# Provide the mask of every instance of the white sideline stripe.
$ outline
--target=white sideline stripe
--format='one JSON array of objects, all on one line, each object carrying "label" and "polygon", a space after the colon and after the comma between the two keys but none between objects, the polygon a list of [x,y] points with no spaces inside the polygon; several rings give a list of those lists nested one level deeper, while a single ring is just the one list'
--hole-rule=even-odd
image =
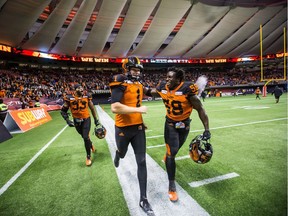
[{"label": "white sideline stripe", "polygon": [[[176,162],[177,160],[181,160],[185,159],[190,158],[190,155],[186,155],[184,156],[177,157],[175,158]],[[165,163],[163,159],[162,161],[164,163]]]},{"label": "white sideline stripe", "polygon": [[163,137],[165,135],[154,135],[156,136],[152,136],[146,137],[146,139],[150,139],[154,138]]},{"label": "white sideline stripe", "polygon": [[[163,216],[161,215],[170,216],[207,216],[210,214],[198,204],[178,183],[176,183],[179,200],[177,203],[172,203],[168,197],[168,182],[167,173],[146,153],[147,168],[148,172],[147,193],[148,199],[153,209],[156,216]],[[137,166],[135,160],[135,155],[130,144],[125,158],[120,160],[120,166],[116,170],[117,175],[131,216],[147,216],[139,206],[139,188],[137,174]],[[114,158],[116,149],[114,120],[98,105],[96,105],[97,112],[101,123],[102,123],[107,130],[106,139],[112,159]]]},{"label": "white sideline stripe", "polygon": [[206,179],[199,181],[197,181],[189,183],[190,187],[197,187],[208,184],[224,180],[240,176],[240,175],[234,172],[232,173],[231,173],[219,176],[212,178]]},{"label": "white sideline stripe", "polygon": [[[242,126],[256,124],[270,122],[277,121],[286,120],[288,119],[287,117],[285,118],[280,118],[268,120],[260,121],[251,122],[239,124],[230,125],[218,127],[210,128],[210,130],[214,130],[218,129],[229,128]],[[145,137],[148,139],[162,137],[165,135],[155,135],[157,136],[153,136]],[[196,130],[190,131],[190,133],[193,132],[203,132],[204,129],[198,129],[200,130]]]},{"label": "white sideline stripe", "polygon": [[149,146],[147,146],[147,149],[153,148],[164,147],[166,145],[164,144],[160,144],[162,145]]},{"label": "white sideline stripe", "polygon": [[176,157],[175,160],[181,160],[185,159],[190,158],[190,155],[186,155],[184,156]]},{"label": "white sideline stripe", "polygon": [[32,159],[31,159],[15,174],[0,190],[0,196],[18,179],[25,171],[38,157],[39,156],[43,153],[50,144],[53,143],[56,138],[69,126],[67,125],[55,136],[40,150],[34,155]]}]

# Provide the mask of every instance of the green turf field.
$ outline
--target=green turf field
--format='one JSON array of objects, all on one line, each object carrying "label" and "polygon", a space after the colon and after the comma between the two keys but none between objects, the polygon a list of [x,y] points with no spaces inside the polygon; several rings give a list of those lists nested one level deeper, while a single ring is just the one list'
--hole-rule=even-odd
[{"label": "green turf field", "polygon": [[[273,96],[269,95],[261,100],[255,100],[255,95],[217,98],[209,98],[203,103],[209,116],[212,136],[211,142],[214,149],[214,155],[209,163],[202,165],[194,163],[190,158],[185,158],[188,154],[188,147],[190,140],[202,132],[203,128],[196,112],[192,113],[191,131],[185,144],[176,157],[184,157],[177,161],[176,180],[210,215],[219,216],[244,216],[251,215],[283,216],[287,215],[287,93],[280,98],[280,103],[276,104]],[[105,140],[100,140],[93,136],[92,140],[97,149],[93,159],[93,164],[90,168],[85,166],[85,153],[83,141],[73,128],[65,128],[65,123],[59,112],[50,112],[53,120],[39,127],[22,134],[14,134],[13,138],[0,144],[0,215],[34,215],[74,215],[125,216],[130,214],[124,198],[107,145]],[[148,127],[146,134],[147,138],[147,153],[164,169],[163,157],[165,152],[163,130],[165,111],[162,101],[144,102],[148,107],[148,113],[144,115],[145,123]],[[189,183],[225,175],[233,172],[240,176],[229,179],[208,184],[198,187],[190,187]],[[42,152],[23,173],[18,173],[42,148]],[[17,172],[19,177],[6,189],[7,183]],[[112,116],[109,105],[103,105],[104,110]]]}]

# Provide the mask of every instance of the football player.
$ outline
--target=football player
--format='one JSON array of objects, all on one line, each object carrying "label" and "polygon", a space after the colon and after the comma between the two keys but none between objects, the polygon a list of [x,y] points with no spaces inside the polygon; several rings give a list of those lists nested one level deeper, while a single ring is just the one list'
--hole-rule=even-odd
[{"label": "football player", "polygon": [[260,99],[258,100],[262,99],[260,97],[261,91],[259,87],[257,87],[255,91],[256,99]]},{"label": "football player", "polygon": [[[98,126],[100,124],[97,118],[95,108],[92,102],[92,98],[90,94],[84,92],[83,87],[79,84],[75,84],[74,87],[75,90],[73,94],[67,94],[64,99],[64,103],[61,110],[61,114],[67,124],[71,127],[75,126],[76,130],[81,136],[83,139],[86,152],[86,166],[91,166],[92,163],[91,158],[91,150],[95,153],[95,149],[93,145],[89,136],[90,131],[91,127],[91,122],[89,110],[90,109],[93,116],[95,126]],[[72,114],[73,120],[74,121],[70,121],[68,112],[69,108]]]},{"label": "football player", "polygon": [[124,71],[124,74],[115,75],[109,84],[111,89],[111,109],[114,114],[115,112],[115,135],[117,150],[115,154],[114,163],[115,167],[119,167],[120,158],[123,159],[127,153],[129,142],[131,144],[134,151],[137,164],[137,173],[140,189],[140,200],[139,204],[146,214],[153,214],[152,208],[147,199],[146,191],[147,185],[146,149],[146,144],[145,127],[143,123],[142,114],[147,113],[147,107],[142,105],[143,89],[144,89],[143,85],[139,82],[143,67],[140,61],[137,57],[131,57],[124,60],[122,67]]},{"label": "football player", "polygon": [[279,103],[280,96],[283,94],[282,88],[281,90],[278,85],[276,85],[272,93],[273,96],[273,93],[277,104],[278,103]]},{"label": "football player", "polygon": [[206,112],[198,96],[199,87],[203,91],[207,82],[206,78],[202,79],[198,79],[199,84],[194,84],[191,82],[184,82],[185,71],[179,68],[173,67],[168,69],[166,81],[161,81],[156,88],[148,89],[146,95],[155,96],[159,96],[161,97],[166,108],[166,119],[164,129],[164,137],[166,145],[166,154],[164,158],[169,181],[168,194],[171,201],[175,202],[179,199],[176,190],[175,179],[176,167],[175,158],[179,150],[186,140],[189,133],[191,120],[190,116],[194,108],[197,112],[200,119],[204,127],[203,139],[207,140],[210,139],[209,122]]}]

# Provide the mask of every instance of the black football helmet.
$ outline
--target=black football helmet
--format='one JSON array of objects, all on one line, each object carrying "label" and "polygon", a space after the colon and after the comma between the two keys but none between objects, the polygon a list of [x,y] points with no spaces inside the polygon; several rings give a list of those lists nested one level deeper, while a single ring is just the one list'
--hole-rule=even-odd
[{"label": "black football helmet", "polygon": [[136,68],[140,69],[140,72],[144,71],[143,70],[143,66],[140,61],[138,57],[128,57],[130,58],[126,58],[122,63],[122,67],[125,73],[130,71],[130,68]]},{"label": "black football helmet", "polygon": [[104,126],[100,124],[94,129],[95,136],[100,139],[101,139],[105,138],[106,134],[106,130]]},{"label": "black football helmet", "polygon": [[206,140],[203,140],[203,136],[202,135],[198,135],[192,140],[189,146],[189,152],[191,159],[195,162],[199,164],[204,164],[210,161],[212,157],[213,153],[213,149],[211,144]]}]

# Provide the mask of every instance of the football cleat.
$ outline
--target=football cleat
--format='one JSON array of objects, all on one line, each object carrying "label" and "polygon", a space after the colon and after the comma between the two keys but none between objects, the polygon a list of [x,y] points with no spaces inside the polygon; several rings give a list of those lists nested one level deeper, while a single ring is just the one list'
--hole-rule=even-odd
[{"label": "football cleat", "polygon": [[89,159],[87,156],[86,161],[86,166],[91,166],[92,162],[90,157]]},{"label": "football cleat", "polygon": [[96,150],[93,145],[92,143],[91,148],[91,150],[94,154],[96,151]]},{"label": "football cleat", "polygon": [[114,159],[114,164],[116,168],[119,166],[120,157],[119,156],[118,151],[116,151]]},{"label": "football cleat", "polygon": [[166,163],[167,155],[165,154],[163,158],[164,163]]},{"label": "football cleat", "polygon": [[171,202],[177,202],[178,200],[178,196],[176,191],[171,191],[169,190],[168,192],[169,198]]},{"label": "football cleat", "polygon": [[152,208],[147,199],[142,199],[144,200],[140,200],[139,205],[145,213],[149,216],[155,216],[154,211],[153,212]]}]

